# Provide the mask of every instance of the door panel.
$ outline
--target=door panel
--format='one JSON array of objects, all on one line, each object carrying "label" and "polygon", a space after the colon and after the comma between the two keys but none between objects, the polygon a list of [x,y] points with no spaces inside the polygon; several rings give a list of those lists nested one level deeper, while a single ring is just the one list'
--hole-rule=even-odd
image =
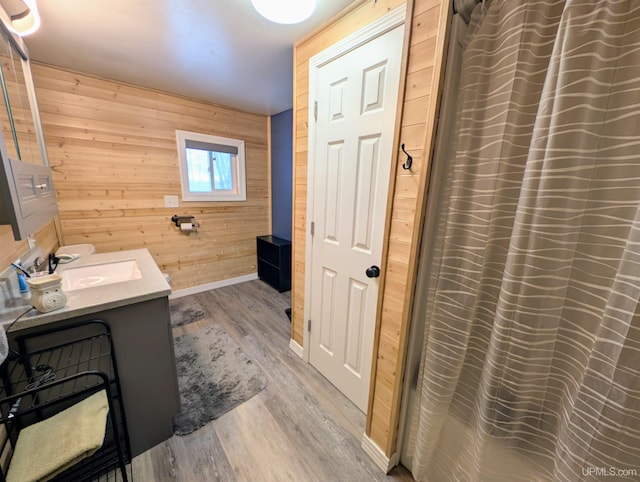
[{"label": "door panel", "polygon": [[333,328],[335,313],[334,308],[336,304],[335,300],[336,296],[336,287],[337,273],[325,267],[323,271],[321,301],[321,317],[324,322],[319,325],[320,346],[329,356],[333,356],[334,352],[334,339],[335,333]]},{"label": "door panel", "polygon": [[324,241],[339,245],[338,236],[341,214],[342,213],[340,196],[341,192],[340,188],[342,175],[342,154],[344,146],[344,142],[338,142],[328,145],[326,160],[327,164],[326,169],[326,177],[325,184],[326,188],[325,195],[325,204]]},{"label": "door panel", "polygon": [[386,76],[387,61],[377,65],[370,67],[364,71],[363,82],[363,98],[362,113],[371,112],[377,110],[382,109],[384,104],[384,80]]},{"label": "door panel", "polygon": [[317,120],[315,125],[314,168],[309,182],[313,184],[313,221],[315,225],[310,267],[311,285],[310,311],[311,315],[310,362],[364,412],[367,406],[377,303],[379,278],[369,279],[364,273],[369,266],[381,264],[384,231],[400,75],[400,63],[404,29],[398,27],[339,57],[317,69],[317,91],[312,93],[318,100]]},{"label": "door panel", "polygon": [[368,286],[360,281],[351,279],[350,284],[347,323],[347,338],[345,346],[344,366],[352,371],[353,375],[359,378],[362,371],[362,339],[366,321],[365,317],[366,313]]},{"label": "door panel", "polygon": [[353,214],[353,238],[352,247],[366,254],[371,254],[374,222],[374,212],[377,178],[379,167],[379,152],[380,136],[376,135],[369,138],[359,140],[358,158],[356,178],[355,208]]},{"label": "door panel", "polygon": [[330,120],[333,122],[338,121],[344,119],[344,93],[345,85],[348,79],[345,78],[335,82],[331,85],[330,98]]}]

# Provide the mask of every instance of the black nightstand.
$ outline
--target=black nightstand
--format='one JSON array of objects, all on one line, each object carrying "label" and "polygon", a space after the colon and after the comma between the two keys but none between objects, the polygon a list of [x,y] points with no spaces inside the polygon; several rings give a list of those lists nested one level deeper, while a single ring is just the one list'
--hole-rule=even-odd
[{"label": "black nightstand", "polygon": [[291,242],[287,240],[270,235],[257,237],[257,265],[259,278],[269,284],[280,292],[288,291],[291,287]]}]

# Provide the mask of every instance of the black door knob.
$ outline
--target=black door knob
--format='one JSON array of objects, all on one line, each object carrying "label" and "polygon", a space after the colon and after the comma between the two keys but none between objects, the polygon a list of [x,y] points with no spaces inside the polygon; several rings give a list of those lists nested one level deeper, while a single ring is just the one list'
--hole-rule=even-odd
[{"label": "black door knob", "polygon": [[365,273],[368,278],[374,278],[379,277],[380,273],[380,268],[374,265],[368,268],[367,268]]}]

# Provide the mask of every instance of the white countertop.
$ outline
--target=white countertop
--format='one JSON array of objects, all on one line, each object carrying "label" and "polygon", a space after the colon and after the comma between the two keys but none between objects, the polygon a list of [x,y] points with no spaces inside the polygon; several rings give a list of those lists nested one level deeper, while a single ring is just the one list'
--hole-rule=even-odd
[{"label": "white countertop", "polygon": [[[19,320],[12,330],[34,327],[61,320],[98,312],[131,304],[167,296],[171,293],[170,287],[147,249],[132,250],[104,253],[99,253],[85,256],[67,264],[60,264],[55,273],[62,274],[65,269],[76,268],[80,266],[115,262],[134,259],[137,263],[142,276],[138,279],[124,281],[107,285],[81,289],[66,292],[67,300],[65,307],[48,313],[41,313],[33,310]],[[31,306],[27,299],[22,304],[0,311],[0,323],[6,326]]]}]

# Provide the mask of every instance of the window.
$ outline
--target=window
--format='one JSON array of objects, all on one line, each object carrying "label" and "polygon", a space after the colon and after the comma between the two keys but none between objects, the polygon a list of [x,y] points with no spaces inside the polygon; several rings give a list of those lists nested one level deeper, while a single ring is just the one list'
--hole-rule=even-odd
[{"label": "window", "polygon": [[244,141],[228,138],[177,130],[176,135],[181,176],[182,196],[182,201],[246,201],[246,191]]}]

